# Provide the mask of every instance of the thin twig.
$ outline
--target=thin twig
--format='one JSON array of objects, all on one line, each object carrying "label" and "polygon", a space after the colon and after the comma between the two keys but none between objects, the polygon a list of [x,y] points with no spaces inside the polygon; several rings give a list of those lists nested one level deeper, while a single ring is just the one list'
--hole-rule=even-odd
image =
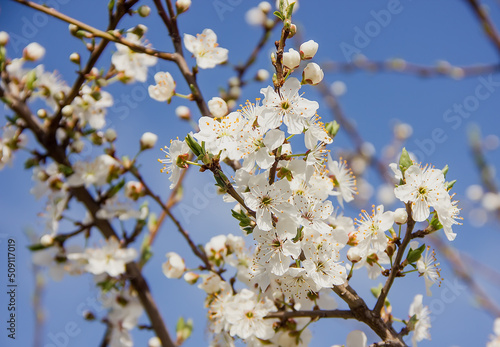
[{"label": "thin twig", "polygon": [[484,7],[476,0],[467,0],[472,9],[474,13],[478,18],[481,23],[483,29],[490,40],[495,46],[498,52],[500,53],[500,36],[495,26]]}]

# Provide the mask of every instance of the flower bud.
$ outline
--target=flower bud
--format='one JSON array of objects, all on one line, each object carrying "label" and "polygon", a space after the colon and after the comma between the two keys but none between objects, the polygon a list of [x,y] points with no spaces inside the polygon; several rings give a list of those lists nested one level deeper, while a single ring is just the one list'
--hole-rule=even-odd
[{"label": "flower bud", "polygon": [[191,113],[189,108],[185,106],[178,106],[175,111],[176,115],[181,119],[186,120],[190,120],[191,118]]},{"label": "flower bud", "polygon": [[213,97],[208,103],[208,106],[211,113],[215,118],[223,117],[228,114],[228,107],[225,101],[221,98],[217,97]]},{"label": "flower bud", "polygon": [[67,105],[62,108],[61,112],[64,117],[71,117],[73,114],[74,110],[72,106],[71,105]]},{"label": "flower bud", "polygon": [[183,13],[189,9],[191,5],[191,0],[177,0],[176,2],[177,14]]},{"label": "flower bud", "polygon": [[293,70],[299,67],[301,59],[300,58],[300,53],[295,50],[292,48],[290,48],[289,51],[284,53],[283,56],[283,65],[289,69]]},{"label": "flower bud", "polygon": [[53,237],[51,235],[47,234],[46,234],[41,237],[40,242],[43,246],[47,247],[52,245],[54,241]]},{"label": "flower bud", "polygon": [[331,84],[330,89],[331,93],[335,96],[337,97],[341,96],[345,94],[347,90],[346,84],[342,81],[335,81]]},{"label": "flower bud", "polygon": [[71,143],[71,150],[76,153],[81,153],[83,150],[85,146],[85,144],[84,142],[80,140],[77,140]]},{"label": "flower bud", "polygon": [[31,61],[36,61],[42,58],[45,54],[45,48],[36,42],[32,42],[25,47],[23,51],[23,55],[24,59]]},{"label": "flower bud", "polygon": [[310,84],[315,85],[319,83],[323,80],[324,74],[322,70],[318,64],[314,63],[309,63],[306,67],[303,72],[303,76],[302,83],[305,84]]},{"label": "flower bud", "polygon": [[117,134],[115,130],[110,128],[105,131],[104,136],[106,140],[106,141],[110,142],[114,142],[116,140],[117,136]]},{"label": "flower bud", "polygon": [[141,151],[142,150],[149,149],[154,147],[156,143],[158,138],[156,134],[149,132],[145,132],[142,136],[140,140]]},{"label": "flower bud", "polygon": [[192,285],[196,283],[199,277],[199,275],[193,272],[186,272],[183,277],[184,279],[187,283]]},{"label": "flower bud", "polygon": [[270,3],[266,1],[263,1],[259,3],[258,7],[262,12],[266,14],[270,12],[272,8]]},{"label": "flower bud", "polygon": [[405,224],[408,218],[408,216],[407,212],[405,208],[399,208],[395,210],[394,215],[394,222],[400,225],[403,224]]},{"label": "flower bud", "polygon": [[145,17],[149,16],[150,12],[151,12],[151,8],[150,7],[146,5],[143,5],[139,7],[137,12],[141,17]]},{"label": "flower bud", "polygon": [[163,274],[168,278],[180,278],[183,274],[185,270],[185,265],[184,261],[176,252],[170,252],[166,254],[167,260],[162,266]]},{"label": "flower bud", "polygon": [[42,119],[46,118],[47,116],[47,111],[44,109],[38,109],[37,112],[37,116]]},{"label": "flower bud", "polygon": [[162,345],[161,341],[157,336],[150,338],[148,342],[148,347],[161,347]]},{"label": "flower bud", "polygon": [[300,51],[301,59],[306,60],[312,59],[316,53],[318,49],[319,45],[315,41],[311,40],[308,41],[303,43],[300,47]]},{"label": "flower bud", "polygon": [[72,53],[69,58],[71,62],[75,63],[76,64],[80,64],[80,56],[79,54],[75,52],[76,53]]},{"label": "flower bud", "polygon": [[141,183],[137,181],[128,181],[125,186],[125,196],[130,199],[135,201],[139,199],[141,197],[145,195],[145,189],[142,183]]},{"label": "flower bud", "polygon": [[75,36],[77,33],[79,29],[75,24],[69,24],[68,29],[71,34]]},{"label": "flower bud", "polygon": [[255,79],[258,81],[264,81],[268,79],[269,77],[269,72],[265,69],[259,69],[257,72]]},{"label": "flower bud", "polygon": [[9,35],[8,33],[4,31],[0,31],[0,46],[6,46],[9,41]]},{"label": "flower bud", "polygon": [[288,37],[289,38],[293,38],[297,32],[297,28],[295,24],[291,24],[289,30],[290,31]]},{"label": "flower bud", "polygon": [[356,247],[352,247],[348,250],[347,254],[347,258],[353,263],[356,263],[362,260],[362,258],[360,250]]},{"label": "flower bud", "polygon": [[259,26],[264,25],[267,19],[266,14],[258,8],[254,7],[247,11],[245,15],[245,19],[248,24],[254,26]]}]

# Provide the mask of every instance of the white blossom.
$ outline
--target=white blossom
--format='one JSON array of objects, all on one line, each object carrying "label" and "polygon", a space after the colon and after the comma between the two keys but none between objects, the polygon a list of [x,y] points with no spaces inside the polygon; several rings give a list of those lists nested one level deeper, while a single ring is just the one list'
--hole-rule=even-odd
[{"label": "white blossom", "polygon": [[168,278],[181,278],[185,271],[185,265],[184,261],[177,253],[173,252],[166,253],[167,260],[162,266],[163,274]]},{"label": "white blossom", "polygon": [[192,53],[196,60],[197,65],[202,69],[213,68],[218,64],[220,64],[226,61],[228,57],[228,50],[220,47],[218,47],[217,38],[216,34],[210,29],[204,29],[203,32],[195,37],[188,34],[184,34],[184,44],[187,50]]},{"label": "white blossom", "polygon": [[[117,51],[113,54],[111,60],[116,69],[123,72],[125,76],[129,78],[133,81],[145,82],[147,79],[147,75],[148,67],[153,66],[157,63],[157,58],[147,54],[134,52],[128,47],[124,45],[116,43],[116,47]],[[125,39],[130,42],[141,47],[145,45],[139,36],[133,33],[127,33]]]},{"label": "white blossom", "polygon": [[153,99],[157,101],[163,102],[165,101],[170,102],[171,98],[173,97],[175,93],[176,83],[173,78],[169,72],[157,72],[154,76],[155,81],[157,85],[149,85],[148,90],[149,96]]}]

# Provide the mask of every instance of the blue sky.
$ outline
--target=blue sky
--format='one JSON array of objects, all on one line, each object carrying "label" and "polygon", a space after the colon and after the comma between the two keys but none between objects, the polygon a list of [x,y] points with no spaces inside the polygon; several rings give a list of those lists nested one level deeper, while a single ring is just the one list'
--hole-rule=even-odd
[{"label": "blue sky", "polygon": [[[466,140],[468,125],[476,123],[485,135],[499,135],[500,89],[493,84],[500,79],[499,75],[466,78],[458,81],[444,77],[428,79],[392,73],[326,73],[325,80],[330,83],[339,79],[346,83],[349,92],[339,99],[346,115],[354,120],[362,137],[375,145],[378,155],[392,135],[391,124],[397,119],[412,125],[415,132],[405,147],[422,153],[420,160],[442,167],[449,163],[449,177],[459,180],[455,187],[458,199],[466,204],[464,192],[469,185],[480,182]],[[355,1],[303,1],[294,19],[304,40],[314,39],[320,46],[315,62],[347,61],[341,48],[359,43],[359,31],[367,34],[360,52],[375,62],[397,57],[423,65],[435,65],[437,60],[446,60],[455,65],[467,65],[497,63],[498,53],[487,39],[466,1]],[[22,169],[25,157],[21,154],[15,159],[13,168],[0,172],[0,233],[17,240],[19,335],[15,342],[7,340],[2,327],[0,335],[0,346],[31,346],[34,323],[31,303],[34,285],[25,230],[43,231],[43,224],[37,216],[44,206],[30,195],[31,173]],[[148,130],[159,135],[158,145],[168,144],[171,138],[182,137],[191,130],[188,124],[177,120],[173,110],[186,101],[175,98],[170,106],[149,99],[146,90],[155,71],[170,71],[177,82],[177,92],[188,94],[188,89],[174,65],[168,62],[161,62],[150,71],[148,83],[109,87],[116,104],[108,113],[107,123],[118,131],[118,146],[121,154],[135,154],[141,134]],[[424,297],[424,303],[435,309],[431,342],[423,341],[421,346],[459,346],[484,345],[492,331],[493,319],[477,307],[473,297],[456,282],[450,269],[442,258],[444,282],[440,288],[435,288],[433,297]],[[186,346],[207,345],[202,291],[179,280],[167,280],[160,272],[165,253],[174,250],[186,257],[187,265],[194,267],[198,264],[171,223],[166,222],[154,247],[155,258],[144,268],[153,292],[171,332],[179,316],[195,318],[195,331]],[[9,57],[18,57],[27,43],[36,41],[48,48],[43,63],[47,70],[57,70],[71,84],[76,67],[66,58],[74,51],[87,55],[82,43],[69,35],[66,24],[9,1],[0,4],[0,29],[10,33]],[[44,297],[47,319],[43,336],[45,347],[51,346],[51,336],[62,336],[68,323],[74,322],[79,333],[67,339],[69,347],[94,346],[100,342],[104,328],[101,324],[84,322],[79,313],[83,307],[90,307],[97,294],[89,275],[77,278],[67,277],[59,284],[48,279]],[[229,49],[230,64],[236,64],[246,59],[260,36],[260,29],[248,26],[243,19],[246,11],[258,1],[195,1],[191,9],[178,19],[181,31],[192,34],[200,33],[204,28],[212,28],[217,34],[220,45]],[[219,197],[209,196],[195,216],[181,218],[196,242],[205,244],[212,236],[224,233],[240,233],[236,221],[230,217],[229,208]],[[498,267],[497,246],[500,239],[497,223],[490,222],[481,228],[473,228],[466,218],[463,226],[455,228],[458,236],[453,245],[494,268]],[[48,2],[67,14],[102,29],[106,27],[107,15],[103,1],[52,0]],[[348,332],[353,329],[369,330],[362,324],[354,321],[324,320],[312,325],[314,337],[311,346],[326,346],[343,343]],[[415,294],[424,292],[423,278],[409,276],[396,282],[389,296],[396,316],[406,319],[409,306]],[[161,174],[156,159],[162,155],[156,148],[144,154],[140,159],[144,174],[151,186],[165,198],[169,193],[167,176]],[[217,95],[219,87],[225,87],[232,72],[229,65],[199,73],[199,83],[207,100]],[[152,10],[151,16],[139,21],[149,27],[147,37],[159,50],[172,51],[172,46],[166,30]],[[194,207],[200,202],[191,197],[214,184],[208,175],[191,170],[186,181],[185,206]],[[472,107],[467,117],[451,112],[455,106],[470,102],[478,87],[487,83],[491,89],[489,95]],[[352,281],[353,287],[373,305],[369,289],[382,281],[370,282],[359,276]],[[273,47],[269,43],[247,76],[252,76],[259,68],[272,69],[268,57]],[[332,116],[314,88],[304,88],[306,97],[320,102],[319,112],[325,120]],[[259,90],[266,83],[252,83],[243,89],[242,100],[260,98]],[[342,129],[332,148],[353,147]],[[493,20],[500,24],[500,8],[497,2],[487,1]],[[378,29],[370,23],[390,9],[394,11]],[[495,299],[500,300],[499,288],[478,277]],[[0,322],[7,318],[6,297],[3,293],[0,297]],[[114,48],[112,43],[97,65],[106,68]],[[133,334],[138,345],[144,345],[151,333],[142,331]],[[120,28],[128,28],[138,24],[139,18],[134,16],[123,21]],[[500,151],[487,152],[488,161],[499,165]],[[0,258],[5,259],[6,240],[0,238]],[[231,8],[223,13],[217,12],[216,5],[222,2]],[[5,288],[6,270],[0,270],[0,287]],[[380,182],[375,172],[368,172],[368,178],[375,183]],[[357,215],[358,207],[345,210],[352,218]],[[373,333],[368,333],[370,343],[378,340]],[[196,115],[195,105],[188,105]],[[178,205],[174,212],[181,215]],[[11,114],[2,109],[0,114]]]}]

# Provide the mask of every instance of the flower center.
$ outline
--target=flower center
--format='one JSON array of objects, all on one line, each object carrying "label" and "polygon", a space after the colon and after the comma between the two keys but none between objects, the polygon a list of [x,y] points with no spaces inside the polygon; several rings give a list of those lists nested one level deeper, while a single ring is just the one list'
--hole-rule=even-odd
[{"label": "flower center", "polygon": [[287,101],[289,100],[286,100],[281,103],[281,108],[284,110],[288,110],[290,107],[291,106],[289,102]]}]

